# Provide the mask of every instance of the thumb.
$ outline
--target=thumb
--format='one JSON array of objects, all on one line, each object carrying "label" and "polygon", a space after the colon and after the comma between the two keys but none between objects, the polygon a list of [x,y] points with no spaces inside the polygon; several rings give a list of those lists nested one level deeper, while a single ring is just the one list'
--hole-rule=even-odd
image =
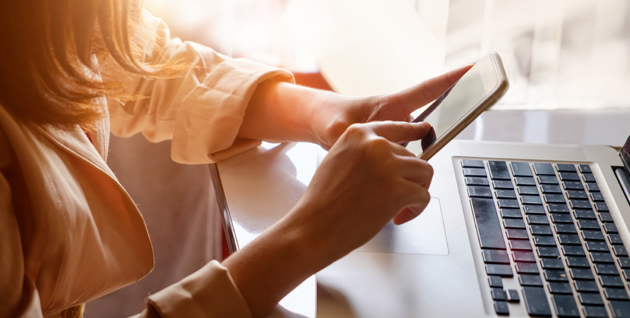
[{"label": "thumb", "polygon": [[383,121],[379,122],[372,122],[364,124],[371,128],[372,132],[379,136],[384,138],[392,142],[397,143],[413,141],[421,139],[427,135],[431,129],[431,125],[425,122],[417,123],[412,123],[397,121]]}]

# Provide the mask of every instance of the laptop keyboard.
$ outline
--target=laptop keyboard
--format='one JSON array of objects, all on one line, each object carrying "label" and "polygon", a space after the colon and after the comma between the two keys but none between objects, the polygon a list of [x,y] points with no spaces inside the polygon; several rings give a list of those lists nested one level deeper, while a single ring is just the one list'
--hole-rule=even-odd
[{"label": "laptop keyboard", "polygon": [[[627,291],[630,274],[630,259],[589,165],[585,164],[576,165],[572,164],[483,160],[464,160],[461,164],[478,236],[495,310],[498,315],[509,315],[509,302],[518,303],[522,300],[529,315],[539,317],[552,317],[552,312],[559,317],[619,317],[630,317],[630,301]],[[521,287],[521,291],[503,288],[503,278],[516,277]]]}]

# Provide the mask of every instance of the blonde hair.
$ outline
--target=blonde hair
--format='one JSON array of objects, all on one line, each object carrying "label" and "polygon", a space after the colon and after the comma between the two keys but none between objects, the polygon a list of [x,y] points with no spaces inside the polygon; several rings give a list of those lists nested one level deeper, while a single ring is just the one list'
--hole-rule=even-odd
[{"label": "blonde hair", "polygon": [[[0,105],[26,122],[42,125],[48,124],[66,128],[76,125],[88,127],[102,116],[104,111],[95,100],[105,94],[122,96],[122,88],[117,83],[104,81],[97,75],[106,72],[126,72],[147,77],[173,76],[184,68],[180,63],[172,62],[168,65],[147,65],[142,60],[142,49],[139,44],[143,34],[148,32],[142,25],[142,0],[15,0],[1,2],[0,8]],[[95,55],[100,62],[111,58],[121,67],[117,70],[103,70],[94,60]]]}]

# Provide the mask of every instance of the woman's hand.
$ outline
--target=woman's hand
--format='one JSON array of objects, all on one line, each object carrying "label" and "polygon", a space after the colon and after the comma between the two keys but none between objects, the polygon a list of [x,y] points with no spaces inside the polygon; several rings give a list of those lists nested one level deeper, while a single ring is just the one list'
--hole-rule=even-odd
[{"label": "woman's hand", "polygon": [[359,98],[355,97],[347,97],[330,93],[326,96],[320,96],[319,102],[313,106],[309,116],[311,128],[317,143],[325,149],[329,149],[349,126],[355,123],[365,123],[375,121],[391,120],[396,121],[409,121],[411,112],[422,107],[436,99],[465,74],[473,65],[468,65],[427,80],[419,84],[397,93]]},{"label": "woman's hand", "polygon": [[433,173],[431,166],[426,162],[417,158],[397,143],[421,139],[429,130],[429,124],[386,121],[363,124],[355,124],[346,129],[319,167],[307,190],[294,209],[255,240],[224,262],[255,317],[267,314],[283,296],[305,279],[365,243],[379,232],[392,217],[396,223],[402,223],[415,217],[426,207],[430,199],[428,191]]}]

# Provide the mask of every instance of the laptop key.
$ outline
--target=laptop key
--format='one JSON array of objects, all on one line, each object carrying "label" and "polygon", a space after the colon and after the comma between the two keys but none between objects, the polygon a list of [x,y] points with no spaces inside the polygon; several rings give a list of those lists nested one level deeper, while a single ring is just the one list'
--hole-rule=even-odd
[{"label": "laptop key", "polygon": [[541,265],[543,269],[564,269],[564,266],[562,260],[558,258],[542,258],[540,261]]},{"label": "laptop key", "polygon": [[513,289],[509,289],[506,294],[507,294],[507,298],[508,302],[511,302],[518,303],[520,300],[519,296],[518,291]]},{"label": "laptop key", "polygon": [[574,246],[568,245],[564,245],[561,247],[564,255],[571,256],[584,256],[585,254],[584,250],[583,250],[582,246]]},{"label": "laptop key", "polygon": [[572,295],[552,294],[552,303],[553,301],[555,311],[558,317],[580,317],[580,313],[574,298]]},{"label": "laptop key", "polygon": [[604,304],[602,299],[599,293],[587,293],[579,292],[578,295],[581,303],[585,305],[602,305]]},{"label": "laptop key", "polygon": [[589,197],[587,193],[583,190],[567,190],[567,197],[570,199],[584,199],[588,200]]},{"label": "laptop key", "polygon": [[590,195],[591,199],[596,202],[600,201],[604,201],[604,199],[603,195],[599,192],[591,192]]},{"label": "laptop key", "polygon": [[583,230],[599,230],[600,228],[599,223],[595,220],[590,220],[578,219],[577,222],[579,228]]},{"label": "laptop key", "polygon": [[520,207],[517,200],[505,199],[498,199],[497,202],[499,207],[502,208],[518,208]]},{"label": "laptop key", "polygon": [[494,188],[497,189],[513,189],[513,185],[511,181],[507,180],[493,180],[492,183]]},{"label": "laptop key", "polygon": [[614,260],[612,256],[609,252],[591,252],[590,255],[591,260],[595,263],[614,263]]},{"label": "laptop key", "polygon": [[477,233],[481,248],[507,249],[503,238],[503,233],[493,200],[491,199],[471,198],[470,200],[476,225]]},{"label": "laptop key", "polygon": [[592,173],[591,167],[589,165],[585,164],[581,164],[580,166],[579,164],[579,171],[582,173]]},{"label": "laptop key", "polygon": [[554,227],[557,233],[562,234],[572,234],[577,233],[577,230],[573,224],[567,224],[555,224]]},{"label": "laptop key", "polygon": [[562,192],[562,190],[560,186],[559,185],[541,184],[541,189],[543,193],[548,194],[546,193],[555,194],[561,194]]},{"label": "laptop key", "polygon": [[489,275],[488,278],[489,286],[492,287],[499,288],[503,288],[502,280],[500,276]]},{"label": "laptop key", "polygon": [[607,287],[605,288],[604,289],[604,294],[607,299],[622,300],[630,300],[626,291],[624,288],[613,288]]},{"label": "laptop key", "polygon": [[544,198],[546,203],[562,203],[566,202],[564,195],[560,194],[544,194]]},{"label": "laptop key", "polygon": [[566,257],[567,265],[572,268],[578,267],[585,268],[590,268],[590,265],[587,258],[583,256],[568,256]]},{"label": "laptop key", "polygon": [[504,223],[505,228],[512,228],[521,229],[525,229],[526,227],[525,223],[523,219],[512,218],[508,218],[503,220],[503,225]]},{"label": "laptop key", "polygon": [[503,199],[515,199],[516,197],[516,193],[511,189],[499,189],[495,191],[495,194],[496,198]]},{"label": "laptop key", "polygon": [[482,256],[485,263],[493,263],[506,264],[510,264],[510,260],[507,251],[503,250],[495,250],[483,249],[482,252]]},{"label": "laptop key", "polygon": [[595,206],[595,210],[599,212],[608,212],[609,210],[606,203],[604,202],[594,202]]},{"label": "laptop key", "polygon": [[551,313],[546,294],[542,287],[536,287],[524,286],[522,289],[522,293],[525,303],[527,311],[530,316],[537,316],[550,317]]},{"label": "laptop key", "polygon": [[549,175],[541,175],[537,177],[540,184],[549,184],[558,185],[559,183],[557,178],[554,174],[553,176]]},{"label": "laptop key", "polygon": [[509,307],[507,301],[495,301],[494,304],[494,308],[497,315],[509,315]]},{"label": "laptop key", "polygon": [[471,197],[481,197],[492,198],[492,192],[490,188],[489,187],[479,186],[468,186],[467,189],[468,195]]},{"label": "laptop key", "polygon": [[542,280],[539,275],[522,274],[520,275],[519,276],[519,281],[522,287],[523,286],[543,286],[543,284]]},{"label": "laptop key", "polygon": [[619,273],[616,266],[613,264],[596,263],[595,266],[595,270],[598,275],[619,275]]},{"label": "laptop key", "polygon": [[491,288],[491,293],[493,300],[501,300],[505,301],[507,298],[503,289],[499,288]]},{"label": "laptop key", "polygon": [[593,280],[594,276],[590,268],[569,268],[569,273],[570,271],[571,277],[575,280]]},{"label": "laptop key", "polygon": [[562,245],[581,245],[581,242],[578,235],[576,234],[558,234],[558,239]]},{"label": "laptop key", "polygon": [[556,167],[559,172],[577,172],[575,165],[571,164],[556,164]]},{"label": "laptop key", "polygon": [[574,283],[575,287],[578,292],[593,292],[597,293],[599,292],[599,288],[596,282],[592,280],[575,280]]},{"label": "laptop key", "polygon": [[509,240],[509,245],[511,250],[515,250],[532,251],[532,247],[530,242],[527,240]]},{"label": "laptop key", "polygon": [[592,210],[586,210],[574,209],[573,213],[576,219],[595,219],[597,218],[595,214]]},{"label": "laptop key", "polygon": [[531,234],[534,235],[553,235],[553,233],[550,226],[548,225],[531,225],[529,226]]},{"label": "laptop key", "polygon": [[586,182],[586,187],[589,191],[590,192],[600,192],[600,189],[597,183],[593,182]]},{"label": "laptop key", "polygon": [[534,205],[542,205],[543,202],[542,201],[540,197],[540,196],[523,195],[521,196],[520,197],[521,203],[525,205],[527,204]]},{"label": "laptop key", "polygon": [[536,260],[535,256],[533,252],[521,251],[513,251],[512,254],[512,259],[517,262],[536,262]]},{"label": "laptop key", "polygon": [[578,174],[573,172],[559,172],[560,180],[565,181],[580,181],[580,178]]},{"label": "laptop key", "polygon": [[626,281],[629,281],[630,279],[630,269],[622,269],[623,276]]},{"label": "laptop key", "polygon": [[527,219],[529,224],[549,224],[547,217],[544,215],[540,215],[530,214],[532,215],[527,215]]},{"label": "laptop key", "polygon": [[524,209],[526,214],[546,214],[544,207],[541,205],[524,205]]},{"label": "laptop key", "polygon": [[613,245],[613,250],[615,255],[618,256],[628,256],[628,252],[627,251],[623,245]]},{"label": "laptop key", "polygon": [[556,243],[553,237],[551,236],[547,236],[535,235],[534,238],[534,244],[537,246],[556,246]]},{"label": "laptop key", "polygon": [[552,165],[549,163],[534,163],[533,166],[534,166],[534,170],[537,175],[555,175],[555,172]]},{"label": "laptop key", "polygon": [[466,177],[464,178],[466,186],[489,186],[489,182],[487,178],[477,177]]},{"label": "laptop key", "polygon": [[488,166],[490,173],[490,177],[493,179],[500,179],[509,180],[511,179],[506,162],[502,161],[488,161]]},{"label": "laptop key", "polygon": [[545,246],[541,246],[537,247],[537,253],[540,258],[546,258],[544,257],[551,258],[555,258],[560,257],[560,253],[557,247]]},{"label": "laptop key", "polygon": [[619,276],[614,276],[602,275],[598,277],[601,285],[604,287],[618,287],[623,288],[624,286],[623,282]]},{"label": "laptop key", "polygon": [[521,185],[531,186],[535,186],[536,184],[536,183],[533,177],[515,177],[515,181],[517,186],[523,186]]},{"label": "laptop key", "polygon": [[613,222],[613,220],[611,214],[607,212],[602,212],[598,214],[599,218],[602,222]]},{"label": "laptop key", "polygon": [[545,279],[548,281],[555,281],[568,282],[568,277],[566,272],[562,269],[546,269],[542,272],[544,272]]},{"label": "laptop key", "polygon": [[591,173],[586,173],[582,174],[582,179],[586,182],[595,182],[596,180],[593,174]]},{"label": "laptop key", "polygon": [[554,223],[569,223],[573,224],[573,221],[571,215],[567,214],[557,213],[551,213],[551,218]]},{"label": "laptop key", "polygon": [[603,228],[606,233],[618,233],[616,225],[613,223],[603,223]]},{"label": "laptop key", "polygon": [[507,229],[506,231],[508,240],[509,239],[517,239],[526,240],[530,237],[529,236],[526,230],[516,229]]},{"label": "laptop key", "polygon": [[630,268],[630,258],[626,257],[618,257],[618,263],[621,268]]},{"label": "laptop key", "polygon": [[520,186],[519,185],[518,190],[519,195],[538,195],[539,193],[537,187],[533,186]]},{"label": "laptop key", "polygon": [[525,162],[511,162],[510,164],[514,176],[521,176],[525,177],[532,176],[532,172],[529,163]]},{"label": "laptop key", "polygon": [[586,318],[607,318],[609,317],[605,307],[603,306],[583,306],[583,308]]},{"label": "laptop key", "polygon": [[485,266],[487,275],[495,275],[505,277],[512,277],[513,273],[512,269],[510,265],[500,264],[486,264]]},{"label": "laptop key", "polygon": [[584,187],[580,181],[563,181],[562,185],[565,190],[583,190],[584,188]]},{"label": "laptop key", "polygon": [[627,301],[623,301],[611,300],[609,304],[611,310],[615,318],[626,317],[630,317],[630,302]]},{"label": "laptop key", "polygon": [[462,169],[463,168],[485,168],[484,164],[482,160],[475,160],[467,159],[463,159],[461,162]]},{"label": "laptop key", "polygon": [[533,263],[516,262],[516,269],[517,273],[522,274],[537,274],[539,273],[538,266],[534,263]]},{"label": "laptop key", "polygon": [[570,211],[568,207],[565,203],[551,203],[546,205],[549,211],[550,212],[569,213]]},{"label": "laptop key", "polygon": [[608,244],[604,241],[585,241],[588,252],[605,252],[609,251]]},{"label": "laptop key", "polygon": [[603,234],[600,230],[583,230],[582,232],[581,230],[582,236],[585,240],[605,240],[605,238]]},{"label": "laptop key", "polygon": [[469,177],[487,177],[485,169],[475,168],[464,168],[463,171],[464,176]]},{"label": "laptop key", "polygon": [[502,217],[505,218],[522,218],[522,214],[520,210],[521,209],[505,208],[501,208],[500,211]]},{"label": "laptop key", "polygon": [[572,209],[592,209],[592,207],[589,201],[587,200],[580,200],[572,199],[574,200],[569,200],[569,205],[570,205]]},{"label": "laptop key", "polygon": [[549,282],[548,284],[548,288],[551,294],[572,294],[572,290],[570,284],[565,282]]}]

